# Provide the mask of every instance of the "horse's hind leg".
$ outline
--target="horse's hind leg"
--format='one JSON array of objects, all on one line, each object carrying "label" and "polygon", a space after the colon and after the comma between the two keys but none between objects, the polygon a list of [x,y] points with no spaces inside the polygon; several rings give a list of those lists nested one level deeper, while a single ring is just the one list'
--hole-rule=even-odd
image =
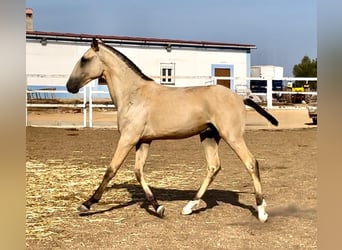
[{"label": "horse's hind leg", "polygon": [[164,212],[165,210],[163,206],[159,205],[152,192],[148,186],[144,178],[143,172],[143,168],[147,157],[150,144],[151,143],[138,143],[136,146],[136,151],[135,170],[135,174],[138,181],[141,185],[145,193],[147,199],[151,204],[159,216],[162,217],[164,216]]},{"label": "horse's hind leg", "polygon": [[192,213],[192,212],[199,204],[200,200],[206,191],[208,187],[221,168],[220,161],[218,153],[218,145],[220,138],[215,128],[202,133],[200,136],[202,144],[203,145],[207,162],[207,175],[198,191],[193,199],[194,200],[189,201],[182,211],[182,214],[188,215]]},{"label": "horse's hind leg", "polygon": [[97,203],[101,198],[110,180],[113,178],[123,162],[129,152],[133,147],[136,143],[137,142],[133,142],[127,138],[121,136],[118,143],[114,156],[111,162],[106,171],[102,181],[101,183],[93,195],[77,209],[81,212],[85,212],[89,210],[92,204]]},{"label": "horse's hind leg", "polygon": [[256,202],[258,210],[258,217],[261,222],[263,222],[267,221],[268,217],[268,215],[265,210],[266,206],[266,203],[263,197],[261,183],[260,178],[259,167],[258,162],[250,152],[246,145],[246,144],[242,136],[240,136],[240,137],[232,139],[228,139],[227,142],[237,154],[238,156],[243,162],[253,180],[254,185]]}]

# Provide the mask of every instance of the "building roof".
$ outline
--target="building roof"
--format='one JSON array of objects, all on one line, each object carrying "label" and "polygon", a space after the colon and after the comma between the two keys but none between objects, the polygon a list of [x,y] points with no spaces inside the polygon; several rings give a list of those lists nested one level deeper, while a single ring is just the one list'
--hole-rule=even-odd
[{"label": "building roof", "polygon": [[246,44],[239,44],[220,42],[201,41],[169,39],[151,38],[137,37],[121,36],[101,35],[87,34],[65,33],[52,32],[34,31],[26,31],[26,40],[39,40],[44,39],[48,41],[82,42],[80,43],[89,42],[94,38],[100,39],[106,43],[110,44],[133,45],[158,46],[186,47],[201,48],[224,49],[230,49],[245,50],[256,49],[256,45]]}]

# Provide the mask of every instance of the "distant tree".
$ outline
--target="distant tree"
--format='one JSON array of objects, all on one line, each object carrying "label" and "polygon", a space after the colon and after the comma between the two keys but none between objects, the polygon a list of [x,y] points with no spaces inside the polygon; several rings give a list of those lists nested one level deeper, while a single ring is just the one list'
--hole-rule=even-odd
[{"label": "distant tree", "polygon": [[[307,56],[304,56],[299,64],[294,65],[292,72],[295,78],[296,77],[317,77],[317,58],[315,59],[311,59]],[[317,81],[311,81],[307,82],[308,85],[311,90],[317,90]],[[301,81],[295,81],[297,82],[301,82]],[[302,82],[303,85],[305,82]]]},{"label": "distant tree", "polygon": [[304,56],[299,64],[294,65],[292,72],[295,77],[317,77],[317,58],[311,60],[308,56]]}]

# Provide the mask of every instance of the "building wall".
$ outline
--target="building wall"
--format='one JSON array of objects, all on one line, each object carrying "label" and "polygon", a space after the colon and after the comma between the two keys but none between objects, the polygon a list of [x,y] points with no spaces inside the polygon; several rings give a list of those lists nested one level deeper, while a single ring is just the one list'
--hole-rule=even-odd
[{"label": "building wall", "polygon": [[26,65],[27,83],[31,85],[65,85],[66,82],[75,64],[81,56],[89,47],[85,45],[76,45],[57,43],[53,43],[49,42],[48,44],[44,46],[39,42],[26,42]]},{"label": "building wall", "polygon": [[[189,86],[208,85],[212,74],[212,65],[231,65],[234,69],[233,75],[241,78],[246,76],[248,69],[251,65],[247,65],[249,54],[245,52],[227,51],[220,51],[188,49],[174,49],[170,52],[168,52],[163,48],[149,48],[143,49],[139,48],[115,47],[127,56],[141,68],[143,72],[155,79],[158,83],[160,80],[160,63],[175,63],[175,74],[176,78],[175,82],[175,86]],[[234,84],[245,84],[245,81],[235,80]]]},{"label": "building wall", "polygon": [[[245,77],[249,76],[250,60],[250,54],[245,51],[231,50],[209,50],[193,48],[188,48],[184,49],[174,48],[169,52],[163,47],[158,48],[131,46],[114,46],[127,56],[147,75],[160,82],[160,67],[161,63],[174,63],[175,67],[175,86],[195,86],[212,84],[211,78],[213,65],[219,65],[232,66],[233,72],[233,76],[237,78],[232,81],[231,89],[234,89],[238,85],[246,85]],[[58,43],[49,41],[46,45],[42,45],[39,41],[27,41],[26,46],[26,62],[27,80],[29,84],[44,85],[64,85],[75,64],[86,50],[89,48],[89,44],[73,43]]]},{"label": "building wall", "polygon": [[282,79],[283,77],[283,67],[270,65],[259,65],[257,66],[252,66],[251,69],[251,77],[261,77],[266,79],[267,78],[271,78],[275,80]]}]

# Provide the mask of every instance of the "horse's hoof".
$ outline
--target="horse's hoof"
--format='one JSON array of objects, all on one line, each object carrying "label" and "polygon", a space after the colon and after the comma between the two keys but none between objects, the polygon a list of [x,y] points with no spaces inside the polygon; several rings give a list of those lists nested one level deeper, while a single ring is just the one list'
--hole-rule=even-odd
[{"label": "horse's hoof", "polygon": [[159,205],[156,211],[159,217],[162,217],[160,218],[164,217],[164,214],[165,210],[164,206],[160,205],[160,207]]},{"label": "horse's hoof", "polygon": [[263,223],[265,223],[268,219],[268,214],[266,213],[262,214],[259,214],[258,217],[259,221]]},{"label": "horse's hoof", "polygon": [[192,210],[189,206],[185,206],[182,210],[182,214],[185,215],[191,215],[192,214]]},{"label": "horse's hoof", "polygon": [[188,215],[192,214],[193,210],[197,208],[199,206],[200,200],[192,200],[188,202],[186,206],[185,205],[182,211],[183,216],[184,215]]},{"label": "horse's hoof", "polygon": [[78,211],[82,213],[88,212],[90,209],[83,204],[82,205],[78,207]]},{"label": "horse's hoof", "polygon": [[264,223],[265,222],[266,222],[268,218],[268,214],[266,212],[266,203],[264,199],[263,198],[262,204],[258,206],[258,217],[259,221]]}]

